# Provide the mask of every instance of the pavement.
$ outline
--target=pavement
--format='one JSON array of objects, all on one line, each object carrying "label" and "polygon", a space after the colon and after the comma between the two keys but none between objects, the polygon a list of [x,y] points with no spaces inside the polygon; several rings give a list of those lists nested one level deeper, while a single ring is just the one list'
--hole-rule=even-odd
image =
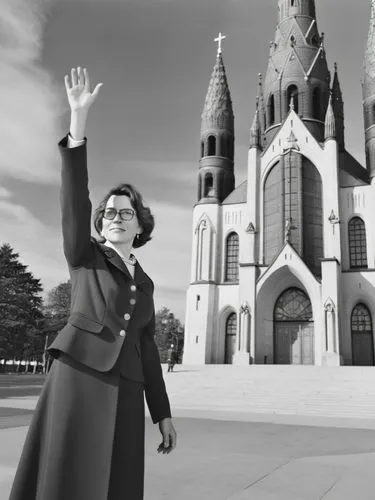
[{"label": "pavement", "polygon": [[[170,455],[158,455],[156,449],[160,441],[158,426],[152,424],[150,417],[146,416],[146,453],[145,500],[207,500],[319,500],[374,500],[375,440],[375,421],[370,418],[332,418],[321,415],[291,415],[242,411],[240,406],[219,410],[203,408],[188,409],[189,401],[185,401],[185,408],[173,408],[173,419],[178,435],[178,446]],[[26,395],[21,397],[9,396],[0,398],[0,500],[7,500],[12,480],[35,404],[38,396],[34,394]]]}]

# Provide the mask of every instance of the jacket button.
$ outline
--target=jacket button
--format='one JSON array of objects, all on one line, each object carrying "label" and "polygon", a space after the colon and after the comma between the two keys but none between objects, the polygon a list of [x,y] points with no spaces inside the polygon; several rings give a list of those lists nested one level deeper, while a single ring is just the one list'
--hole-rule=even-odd
[{"label": "jacket button", "polygon": [[135,299],[130,299],[130,304],[133,305],[137,302],[136,301]]},{"label": "jacket button", "polygon": [[130,289],[132,290],[130,291],[136,291],[136,286],[135,285],[131,285]]},{"label": "jacket button", "polygon": [[127,313],[124,315],[124,319],[127,320],[129,320],[131,316],[129,315],[131,314]]},{"label": "jacket button", "polygon": [[120,336],[123,337],[127,334],[126,333],[125,330],[121,330],[120,332]]}]

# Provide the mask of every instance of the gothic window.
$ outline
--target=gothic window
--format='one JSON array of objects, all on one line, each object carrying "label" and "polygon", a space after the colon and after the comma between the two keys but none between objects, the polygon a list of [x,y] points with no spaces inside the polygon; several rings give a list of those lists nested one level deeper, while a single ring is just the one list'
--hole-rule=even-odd
[{"label": "gothic window", "polygon": [[224,364],[232,364],[233,356],[235,352],[236,348],[236,344],[237,322],[237,317],[235,313],[231,313],[228,317],[226,321],[226,327],[225,334],[226,332],[225,353],[225,357]]},{"label": "gothic window", "polygon": [[303,230],[302,234],[303,242],[303,259],[315,276],[321,276],[321,260],[324,256],[323,235],[323,196],[322,179],[315,165],[307,158],[303,158],[302,181],[302,200]]},{"label": "gothic window", "polygon": [[239,277],[239,239],[238,234],[233,232],[227,237],[226,246],[226,252],[225,275],[225,281],[233,282],[237,282]]},{"label": "gothic window", "polygon": [[274,96],[272,93],[269,98],[268,107],[268,125],[271,126],[275,123],[275,101]]},{"label": "gothic window", "polygon": [[214,195],[213,181],[213,177],[212,173],[208,173],[205,175],[204,188],[204,195],[205,197],[209,197]]},{"label": "gothic window", "polygon": [[280,162],[278,162],[269,173],[266,179],[264,187],[264,232],[265,263],[270,264],[282,248],[283,244],[284,222],[283,223],[284,211],[284,204],[283,189],[284,177]]},{"label": "gothic window", "polygon": [[371,314],[368,308],[363,303],[359,303],[354,308],[352,312],[351,319],[352,349],[352,364],[355,366],[374,366],[374,352],[373,329]]},{"label": "gothic window", "polygon": [[350,221],[348,226],[349,240],[350,268],[368,268],[367,257],[366,230],[364,221],[359,217],[353,217]]},{"label": "gothic window", "polygon": [[209,136],[208,139],[208,156],[215,156],[216,154],[216,140],[215,136]]},{"label": "gothic window", "polygon": [[302,290],[293,287],[285,290],[277,300],[274,311],[274,321],[284,321],[288,322],[295,321],[299,322],[312,321],[313,317],[312,306],[309,298]]},{"label": "gothic window", "polygon": [[372,323],[370,314],[367,307],[363,304],[357,304],[352,312],[351,323],[351,328],[352,332],[372,332]]},{"label": "gothic window", "polygon": [[201,141],[201,158],[205,157],[204,156],[204,141]]},{"label": "gothic window", "polygon": [[298,94],[298,90],[297,86],[293,85],[290,85],[287,90],[287,104],[289,108],[289,106],[292,101],[294,106],[294,110],[298,115],[299,109]]},{"label": "gothic window", "polygon": [[318,120],[321,119],[321,95],[320,88],[316,87],[313,92],[313,117]]}]

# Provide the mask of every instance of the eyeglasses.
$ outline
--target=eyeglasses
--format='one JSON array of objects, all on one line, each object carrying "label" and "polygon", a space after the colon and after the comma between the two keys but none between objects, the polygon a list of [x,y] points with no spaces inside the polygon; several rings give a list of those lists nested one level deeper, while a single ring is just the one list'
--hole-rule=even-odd
[{"label": "eyeglasses", "polygon": [[123,221],[128,221],[132,220],[136,212],[132,209],[122,209],[118,211],[113,208],[109,208],[104,211],[103,217],[108,220],[114,220],[118,213]]}]

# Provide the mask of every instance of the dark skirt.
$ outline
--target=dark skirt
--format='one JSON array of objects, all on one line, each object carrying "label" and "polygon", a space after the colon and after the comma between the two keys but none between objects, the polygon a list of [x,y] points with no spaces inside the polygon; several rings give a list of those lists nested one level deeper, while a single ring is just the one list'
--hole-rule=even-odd
[{"label": "dark skirt", "polygon": [[9,500],[142,500],[144,484],[144,437],[145,427],[144,384],[121,378],[118,372],[100,373],[84,366],[65,356],[54,361],[38,401],[22,452]]}]

